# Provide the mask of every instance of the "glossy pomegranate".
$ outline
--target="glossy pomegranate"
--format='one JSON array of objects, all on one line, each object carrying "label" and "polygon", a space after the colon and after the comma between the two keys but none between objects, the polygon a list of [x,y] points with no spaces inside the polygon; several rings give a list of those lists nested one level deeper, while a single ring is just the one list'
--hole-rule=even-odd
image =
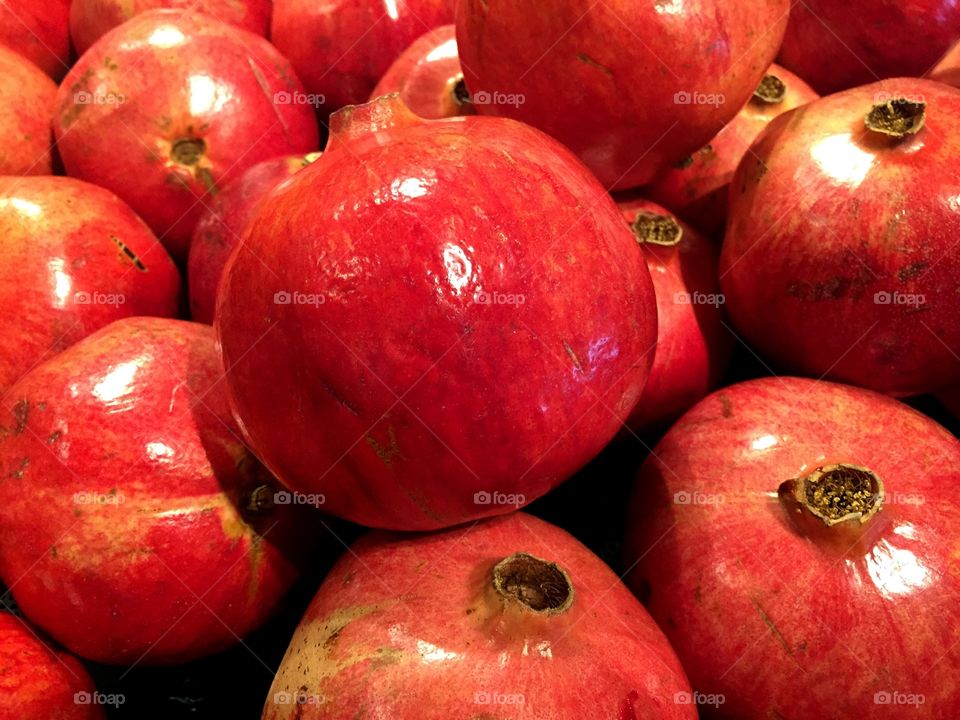
[{"label": "glossy pomegranate", "polygon": [[299,102],[303,97],[302,88],[288,63],[265,39],[202,14],[172,10],[147,11],[103,36],[82,56],[61,85],[54,124],[59,149],[68,173],[113,190],[145,219],[176,259],[185,259],[191,232],[210,197],[248,167],[273,156],[315,151],[318,140],[315,118],[311,106]]},{"label": "glossy pomegranate", "polygon": [[644,191],[654,200],[678,214],[710,237],[722,236],[726,222],[729,185],[739,163],[761,131],[776,117],[794,108],[817,99],[818,95],[800,78],[786,70],[775,65],[769,69],[750,100],[730,122],[705,146],[677,165],[666,170]]},{"label": "glossy pomegranate", "polygon": [[361,539],[333,568],[297,629],[266,702],[262,720],[301,719],[353,720],[359,708],[371,717],[447,720],[455,718],[566,720],[578,717],[635,720],[642,718],[696,718],[696,710],[682,699],[690,694],[686,678],[671,649],[642,606],[598,557],[561,529],[522,513],[439,534],[414,536],[373,533]]},{"label": "glossy pomegranate", "polygon": [[5,258],[0,275],[0,301],[5,313],[0,350],[0,396],[30,368],[114,320],[133,315],[176,316],[181,281],[175,265],[150,230],[131,209],[109,191],[72,178],[56,177],[0,177],[0,254]]},{"label": "glossy pomegranate", "polygon": [[50,78],[24,57],[0,45],[0,130],[4,139],[4,147],[0,157],[0,175],[48,175],[53,172],[51,152],[52,134],[51,125],[58,87]]},{"label": "glossy pomegranate", "polygon": [[232,182],[210,202],[197,224],[189,250],[188,265],[191,316],[194,321],[213,323],[217,291],[223,270],[229,256],[264,197],[275,187],[311,162],[317,155],[286,155],[264,161],[248,169],[243,175]]},{"label": "glossy pomegranate", "polygon": [[895,400],[858,388],[795,378],[766,378],[721,389],[690,410],[659,442],[638,476],[628,523],[626,561],[638,563],[628,579],[670,639],[700,697],[722,696],[719,717],[743,719],[839,720],[852,717],[946,719],[960,717],[960,516],[960,450],[954,437],[930,419]]},{"label": "glossy pomegranate", "polygon": [[789,0],[757,0],[749,4],[714,0],[691,0],[650,3],[637,0],[591,3],[568,0],[460,0],[457,15],[457,36],[466,82],[477,112],[516,118],[547,132],[575,151],[608,189],[625,189],[648,183],[660,171],[684,158],[708,142],[748,100],[776,55],[786,24]]},{"label": "glossy pomegranate", "polygon": [[203,13],[224,22],[240,27],[262,36],[268,35],[271,13],[271,0],[73,0],[70,9],[70,33],[76,51],[81,54],[105,33],[139,14],[151,9],[180,9]]},{"label": "glossy pomegranate", "polygon": [[395,95],[341,112],[332,119],[332,139],[324,156],[273,192],[261,207],[221,280],[217,325],[233,403],[253,448],[282,481],[300,492],[325,494],[327,511],[365,525],[395,529],[432,529],[513,510],[561,483],[609,442],[638,399],[648,373],[656,337],[655,301],[649,274],[621,213],[596,181],[566,149],[532,128],[509,120],[469,117],[429,121],[414,116]]},{"label": "glossy pomegranate", "polygon": [[402,53],[384,75],[371,94],[371,99],[397,91],[405,104],[419,116],[432,119],[475,114],[467,92],[459,59],[454,25],[446,25],[427,32]]},{"label": "glossy pomegranate", "polygon": [[70,0],[4,0],[0,5],[0,45],[4,45],[30,60],[55,80],[59,80],[69,68],[70,54],[69,19]]},{"label": "glossy pomegranate", "polygon": [[240,442],[226,403],[211,327],[159,318],[132,318],[111,324],[26,375],[8,393],[0,442],[0,573],[23,612],[62,644],[78,654],[101,662],[129,664],[182,662],[230,646],[267,617],[296,575],[293,549],[307,547],[309,535],[293,524],[300,509],[292,504],[274,506],[271,479]]},{"label": "glossy pomegranate", "polygon": [[653,365],[639,402],[628,420],[631,429],[638,431],[659,427],[704,397],[717,385],[730,357],[732,336],[724,326],[722,308],[724,301],[717,284],[717,249],[714,244],[660,206],[646,200],[631,200],[618,203],[624,217],[629,224],[650,270],[656,294],[658,319],[658,340]]},{"label": "glossy pomegranate", "polygon": [[958,44],[942,58],[929,74],[930,79],[945,83],[956,87],[960,87],[960,44]]},{"label": "glossy pomegranate", "polygon": [[960,5],[954,0],[854,0],[840,3],[835,0],[804,0],[793,5],[778,62],[799,75],[822,95],[887,78],[925,75],[960,37]]},{"label": "glossy pomegranate", "polygon": [[453,0],[274,0],[271,40],[292,63],[310,93],[323,96],[318,108],[323,117],[346,105],[365,102],[376,84],[399,55],[426,30],[453,22]]},{"label": "glossy pomegranate", "polygon": [[955,280],[960,270],[960,201],[960,176],[954,159],[960,142],[960,91],[935,82],[913,79],[887,80],[824,98],[774,119],[743,160],[733,181],[729,222],[721,259],[721,283],[731,317],[746,341],[784,368],[818,377],[823,376],[893,394],[920,394],[960,381],[960,300]]}]

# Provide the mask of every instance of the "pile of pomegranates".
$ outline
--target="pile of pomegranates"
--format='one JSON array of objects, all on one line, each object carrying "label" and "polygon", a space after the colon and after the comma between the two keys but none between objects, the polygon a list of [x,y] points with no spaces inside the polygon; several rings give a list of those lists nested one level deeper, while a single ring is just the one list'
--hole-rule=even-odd
[{"label": "pile of pomegranates", "polygon": [[952,0],[750,0],[4,0],[0,6],[0,300],[6,311],[0,355],[0,720],[696,720],[956,720],[960,715],[960,164],[960,5]]}]

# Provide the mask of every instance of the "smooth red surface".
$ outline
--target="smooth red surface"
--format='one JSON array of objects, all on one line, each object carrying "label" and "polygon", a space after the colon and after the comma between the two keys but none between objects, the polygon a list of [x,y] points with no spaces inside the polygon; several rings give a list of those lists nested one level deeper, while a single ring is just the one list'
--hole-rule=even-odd
[{"label": "smooth red surface", "polygon": [[793,5],[787,30],[777,61],[803,78],[822,95],[892,77],[922,76],[929,71],[960,37],[960,5],[954,0],[853,0],[846,2],[831,0],[804,0]]},{"label": "smooth red surface", "polygon": [[133,315],[175,316],[178,311],[180,277],[175,265],[150,230],[133,211],[109,191],[71,178],[55,177],[0,178],[0,254],[5,259],[0,277],[0,302],[6,310],[0,349],[0,398],[19,377],[40,362],[114,320]]},{"label": "smooth red surface", "polygon": [[75,699],[77,693],[84,693],[88,696],[95,692],[95,687],[81,663],[68,654],[52,650],[27,622],[3,611],[0,615],[0,720],[101,720],[104,716],[102,706],[97,704],[78,704]]},{"label": "smooth red surface", "polygon": [[250,168],[215,197],[197,223],[190,246],[187,267],[192,320],[207,323],[213,322],[218,286],[223,269],[232,250],[239,243],[241,235],[263,199],[272,189],[304,167],[310,161],[301,155],[287,155],[264,161]]},{"label": "smooth red surface", "polygon": [[51,124],[58,87],[50,78],[25,58],[4,47],[0,47],[0,133],[4,139],[0,157],[0,175],[49,175],[53,172],[51,152],[52,135]]},{"label": "smooth red surface", "polygon": [[[253,448],[286,484],[303,492],[324,492],[327,511],[367,525],[395,529],[432,529],[509,511],[560,484],[609,442],[638,399],[649,370],[656,337],[655,300],[649,274],[629,230],[612,200],[567,150],[532,128],[508,120],[472,117],[428,121],[415,117],[396,96],[335,115],[331,142],[324,156],[273,192],[261,208],[221,280],[217,324],[232,400]],[[483,503],[474,494],[495,492],[523,497]]]},{"label": "smooth red surface", "polygon": [[956,87],[960,87],[960,45],[958,45],[945,55],[929,74],[930,79],[945,83]]},{"label": "smooth red surface", "polygon": [[[695,706],[675,703],[675,694],[690,692],[681,666],[649,615],[605,564],[565,531],[527,514],[515,514],[435,535],[403,536],[375,532],[361,539],[333,568],[301,621],[279,670],[264,709],[263,720],[353,720],[360,711],[371,717],[435,719],[476,718],[559,720],[584,719],[697,718]],[[558,564],[567,574],[573,587],[573,602],[565,611],[553,615],[536,613],[514,598],[505,598],[493,588],[493,565],[519,551]],[[323,703],[288,704],[282,701],[295,696],[325,699]]]},{"label": "smooth red surface", "polygon": [[[741,720],[881,718],[946,720],[960,716],[960,473],[960,452],[956,439],[933,421],[897,401],[856,388],[795,378],[766,378],[721,389],[693,408],[659,442],[638,476],[628,522],[626,562],[640,561],[628,579],[671,641],[698,692],[723,694],[722,716]],[[869,542],[831,545],[829,528],[822,537],[802,534],[776,496],[781,483],[831,463],[849,463],[872,469],[884,483],[885,496],[881,512],[869,519]],[[925,696],[921,705],[877,702],[877,693]]]},{"label": "smooth red surface", "polygon": [[219,20],[245,29],[259,35],[266,36],[269,31],[272,4],[270,0],[73,0],[70,7],[70,33],[76,51],[81,54],[105,33],[139,14],[152,9],[180,9],[203,13]]},{"label": "smooth red surface", "polygon": [[[960,300],[956,279],[960,273],[960,176],[955,162],[960,141],[960,91],[932,81],[895,78],[830,96],[780,116],[769,125],[739,167],[731,189],[730,219],[721,258],[721,282],[730,316],[747,343],[783,368],[818,377],[822,376],[894,394],[918,394],[960,382]],[[876,99],[904,96],[926,98],[926,125],[919,133],[900,141],[867,130],[863,121]]]},{"label": "smooth red surface", "polygon": [[[103,36],[81,57],[61,85],[54,125],[59,149],[68,173],[114,190],[147,221],[176,259],[184,260],[194,226],[213,194],[256,162],[280,155],[306,153],[316,149],[319,133],[311,105],[292,102],[303,89],[288,63],[264,38],[197,13],[168,10],[147,11]],[[197,158],[176,157],[173,147],[181,140],[202,141],[203,147]]]},{"label": "smooth red surface", "polygon": [[802,79],[775,64],[765,73],[779,78],[787,88],[782,100],[774,103],[766,102],[755,94],[732,120],[705,146],[692,154],[689,159],[663,172],[644,192],[657,202],[679,215],[712,238],[722,236],[726,223],[729,185],[742,158],[765,127],[777,116],[820,97]]},{"label": "smooth red surface", "polygon": [[12,388],[5,404],[0,449],[0,573],[24,613],[67,648],[89,659],[116,664],[154,664],[184,662],[228,647],[267,618],[297,574],[290,549],[306,549],[309,535],[294,523],[298,507],[282,504],[256,515],[242,511],[252,490],[273,481],[240,442],[228,408],[210,326],[168,319],[136,318],[116,322],[37,368]]},{"label": "smooth red surface", "polygon": [[[786,25],[789,0],[757,0],[747,3],[724,0],[619,0],[597,3],[581,0],[460,0],[457,15],[457,35],[466,81],[475,102],[482,91],[495,101],[497,92],[507,97],[502,102],[476,105],[478,113],[508,116],[534,125],[567,145],[589,166],[608,190],[632,188],[650,182],[658,172],[691,154],[710,140],[743,107],[774,58]],[[523,102],[510,103],[509,95],[523,95]]]},{"label": "smooth red surface", "polygon": [[4,45],[30,60],[55,80],[59,80],[68,70],[70,59],[69,14],[70,0],[4,0],[0,5],[0,44]]},{"label": "smooth red surface", "polygon": [[419,116],[430,119],[437,119],[462,115],[474,114],[472,105],[458,100],[454,91],[458,83],[464,79],[460,65],[454,25],[446,25],[427,32],[410,45],[391,66],[381,79],[371,94],[372,99],[397,91],[405,104]]},{"label": "smooth red surface", "polygon": [[453,21],[453,0],[274,0],[271,40],[290,60],[310,93],[324,95],[324,103],[318,108],[324,117],[345,105],[365,102],[378,81],[405,49],[426,31]]},{"label": "smooth red surface", "polygon": [[645,242],[639,244],[651,274],[657,299],[658,341],[652,368],[639,402],[627,422],[633,430],[640,431],[658,427],[699,401],[717,385],[730,357],[733,337],[723,325],[722,303],[717,282],[718,250],[714,244],[660,206],[644,199],[618,202],[625,219],[632,225],[640,212],[674,218],[683,230],[680,240],[676,246],[663,246]]}]

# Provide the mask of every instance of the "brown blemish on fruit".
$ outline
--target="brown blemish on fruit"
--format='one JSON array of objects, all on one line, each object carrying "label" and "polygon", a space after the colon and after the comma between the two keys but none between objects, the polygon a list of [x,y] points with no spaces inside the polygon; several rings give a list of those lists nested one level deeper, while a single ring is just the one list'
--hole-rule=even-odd
[{"label": "brown blemish on fruit", "polygon": [[25,471],[29,465],[29,457],[24,457],[21,461],[19,466],[14,470],[9,473],[9,477],[16,479],[22,479]]},{"label": "brown blemish on fruit", "polygon": [[14,435],[19,435],[23,433],[28,423],[29,409],[30,405],[28,400],[24,398],[18,401],[13,407],[12,412],[15,420]]},{"label": "brown blemish on fruit", "polygon": [[688,156],[674,165],[675,168],[679,170],[684,170],[688,168],[693,165],[694,161],[693,156]]},{"label": "brown blemish on fruit", "polygon": [[864,121],[867,128],[871,131],[898,139],[902,139],[909,135],[916,134],[924,127],[926,102],[913,102],[903,98],[896,98],[883,103],[875,104],[866,116]]},{"label": "brown blemish on fruit", "polygon": [[388,428],[389,447],[385,447],[378,442],[373,436],[369,434],[365,436],[367,442],[384,464],[388,466],[395,460],[399,458],[403,459],[397,440],[394,427],[391,424]]},{"label": "brown blemish on fruit", "polygon": [[787,88],[784,82],[778,76],[771,74],[765,75],[758,87],[755,91],[752,99],[764,104],[777,104],[783,101],[785,97]]},{"label": "brown blemish on fruit", "polygon": [[62,431],[58,430],[50,434],[47,439],[48,444],[53,444],[59,441],[62,436]]},{"label": "brown blemish on fruit", "polygon": [[111,234],[109,237],[118,248],[120,257],[128,261],[140,272],[147,273],[148,269],[142,261],[131,248],[116,236]]},{"label": "brown blemish on fruit", "polygon": [[724,394],[718,396],[721,403],[722,415],[724,418],[728,418],[732,417],[732,403],[728,396]]},{"label": "brown blemish on fruit", "polygon": [[901,282],[906,282],[920,276],[928,268],[929,263],[920,261],[904,267],[899,270],[898,275]]},{"label": "brown blemish on fruit", "polygon": [[757,599],[751,597],[751,601],[764,623],[773,634],[777,641],[789,656],[793,658],[793,652],[782,633],[770,617],[761,606]]},{"label": "brown blemish on fruit", "polygon": [[560,614],[568,610],[574,601],[574,588],[567,573],[557,564],[523,552],[518,552],[496,563],[492,572],[492,582],[494,590],[505,600],[518,603],[528,610],[541,614]]},{"label": "brown blemish on fruit", "polygon": [[577,59],[582,63],[599,70],[608,76],[613,78],[613,73],[611,69],[600,63],[595,60],[587,54],[582,52],[577,54]]},{"label": "brown blemish on fruit", "polygon": [[579,359],[577,355],[573,349],[567,341],[563,341],[563,345],[565,350],[567,354],[570,358],[578,372],[583,373],[583,368]]}]

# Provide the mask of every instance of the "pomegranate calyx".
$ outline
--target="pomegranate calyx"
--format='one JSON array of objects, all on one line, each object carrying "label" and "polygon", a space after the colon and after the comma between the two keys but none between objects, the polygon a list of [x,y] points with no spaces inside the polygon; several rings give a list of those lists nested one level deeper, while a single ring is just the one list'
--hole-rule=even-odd
[{"label": "pomegranate calyx", "polygon": [[895,98],[882,103],[875,104],[865,118],[865,125],[869,130],[898,139],[902,139],[909,135],[917,134],[924,127],[926,103],[921,101],[916,102],[903,98]]},{"label": "pomegranate calyx", "polygon": [[786,95],[786,85],[777,75],[766,74],[754,92],[753,99],[764,104],[777,104],[783,101]]},{"label": "pomegranate calyx", "polygon": [[558,615],[568,610],[573,603],[574,589],[571,580],[565,571],[555,563],[547,561],[524,552],[517,552],[498,562],[493,569],[493,588],[506,601],[519,604],[524,610],[545,615]]},{"label": "pomegranate calyx", "polygon": [[400,98],[400,94],[395,92],[377,98],[365,104],[349,105],[331,114],[329,127],[331,148],[336,143],[346,142],[369,134],[383,131],[392,128],[419,124],[422,120],[415,115]]},{"label": "pomegranate calyx", "polygon": [[640,244],[644,243],[661,246],[672,247],[678,245],[683,236],[683,231],[677,220],[669,215],[642,211],[637,213],[636,217],[631,226],[636,241]]},{"label": "pomegranate calyx", "polygon": [[181,165],[190,166],[196,165],[202,157],[206,149],[206,145],[203,139],[192,137],[187,137],[176,140],[171,147],[171,156],[174,161]]},{"label": "pomegranate calyx", "polygon": [[884,496],[883,483],[874,472],[864,467],[850,464],[835,464],[816,468],[813,472],[805,476],[786,481],[780,487],[778,493],[781,499],[802,509],[829,527],[847,523],[854,523],[861,526],[867,523],[882,507]]}]

